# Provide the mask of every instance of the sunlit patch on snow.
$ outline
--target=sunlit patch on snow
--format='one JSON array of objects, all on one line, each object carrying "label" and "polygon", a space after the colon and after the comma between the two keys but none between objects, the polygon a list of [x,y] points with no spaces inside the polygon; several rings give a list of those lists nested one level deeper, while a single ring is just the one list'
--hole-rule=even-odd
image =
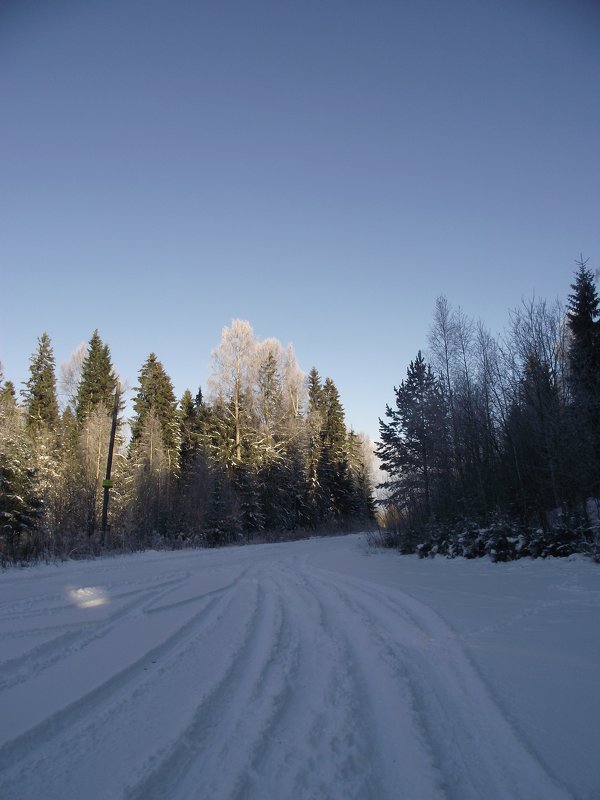
[{"label": "sunlit patch on snow", "polygon": [[105,591],[100,587],[95,587],[70,588],[67,591],[67,595],[70,601],[79,608],[89,608],[102,605],[109,602],[109,598]]}]

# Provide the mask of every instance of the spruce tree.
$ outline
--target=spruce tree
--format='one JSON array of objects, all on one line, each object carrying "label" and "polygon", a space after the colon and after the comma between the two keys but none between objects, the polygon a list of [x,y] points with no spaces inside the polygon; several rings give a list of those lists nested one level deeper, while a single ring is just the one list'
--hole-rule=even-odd
[{"label": "spruce tree", "polygon": [[266,439],[265,445],[269,447],[276,433],[282,412],[282,387],[277,360],[273,352],[269,351],[264,359],[259,365],[257,370],[256,391],[260,420]]},{"label": "spruce tree", "polygon": [[365,459],[365,450],[366,446],[361,438],[351,429],[348,435],[348,460],[352,485],[351,509],[353,517],[363,522],[372,523],[375,518],[375,501],[373,495],[372,480]]},{"label": "spruce tree", "polygon": [[347,449],[347,434],[343,407],[340,402],[339,393],[332,379],[328,377],[324,382],[320,395],[322,421],[321,436],[321,447],[317,470],[320,512],[326,517],[332,516],[339,520],[351,516],[351,499],[352,491]]},{"label": "spruce tree", "polygon": [[56,392],[55,361],[50,338],[45,331],[38,339],[38,349],[32,356],[30,360],[30,377],[25,384],[25,389],[21,392],[24,398],[25,418],[27,428],[34,433],[43,428],[53,432],[57,432],[59,416]]},{"label": "spruce tree", "polygon": [[7,406],[16,407],[16,394],[15,387],[13,382],[8,379],[0,389],[0,404],[6,404]]},{"label": "spruce tree", "polygon": [[37,555],[34,535],[42,523],[43,511],[43,501],[37,490],[36,474],[33,465],[32,445],[22,428],[19,411],[16,406],[8,407],[3,401],[0,405],[0,564],[31,558]]},{"label": "spruce tree", "polygon": [[308,375],[307,384],[309,409],[309,413],[313,411],[320,411],[322,407],[323,388],[320,376],[316,368],[312,367]]},{"label": "spruce tree", "polygon": [[102,341],[96,329],[88,343],[88,350],[82,366],[82,371],[77,393],[75,410],[78,422],[81,423],[90,412],[100,405],[104,408],[107,414],[111,412],[116,379],[111,360],[109,348]]},{"label": "spruce tree", "polygon": [[587,266],[587,262],[582,259],[578,262],[578,272],[572,285],[573,293],[569,296],[568,323],[571,339],[569,349],[570,383],[574,402],[575,426],[580,442],[580,457],[583,488],[585,492],[597,494],[600,490],[600,301],[593,274]]},{"label": "spruce tree", "polygon": [[183,394],[179,404],[180,426],[180,463],[182,475],[186,472],[193,459],[194,455],[197,451],[199,446],[198,417],[198,411],[190,390],[186,389]]},{"label": "spruce tree", "polygon": [[163,366],[154,353],[150,353],[139,374],[139,384],[133,404],[135,414],[131,428],[131,447],[133,448],[141,438],[145,423],[151,411],[156,417],[160,426],[162,437],[162,444],[165,450],[170,467],[175,470],[178,466],[180,439],[179,414],[171,380],[165,371]]},{"label": "spruce tree", "polygon": [[598,399],[598,390],[600,386],[600,300],[596,287],[593,273],[586,267],[587,261],[580,261],[575,281],[571,286],[573,293],[569,296],[568,317],[568,324],[571,335],[569,350],[572,388],[576,401],[587,407]]},{"label": "spruce tree", "polygon": [[248,541],[264,529],[265,523],[259,488],[259,481],[256,471],[246,464],[242,463],[235,466],[233,474],[233,485],[237,495],[238,502],[240,523],[245,536]]}]

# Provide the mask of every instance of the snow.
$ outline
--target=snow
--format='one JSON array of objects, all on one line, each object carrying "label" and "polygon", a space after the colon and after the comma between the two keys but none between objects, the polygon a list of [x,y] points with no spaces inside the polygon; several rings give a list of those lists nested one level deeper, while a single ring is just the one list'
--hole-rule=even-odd
[{"label": "snow", "polygon": [[8,571],[0,576],[0,796],[5,800],[125,798],[136,800],[199,798],[384,798],[479,800],[585,800],[600,797],[600,573],[597,566],[579,557],[493,564],[487,560],[426,560],[369,550],[362,535],[206,551],[150,553]]}]

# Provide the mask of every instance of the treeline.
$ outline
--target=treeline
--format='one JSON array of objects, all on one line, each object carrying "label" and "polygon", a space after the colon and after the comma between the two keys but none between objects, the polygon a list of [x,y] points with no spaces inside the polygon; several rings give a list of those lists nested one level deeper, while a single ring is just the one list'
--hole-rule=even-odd
[{"label": "treeline", "polygon": [[429,339],[429,363],[419,351],[380,422],[380,441],[376,449],[388,478],[383,484],[387,543],[407,552],[473,556],[488,554],[497,561],[522,556],[566,555],[579,550],[600,557],[599,501],[600,493],[600,305],[594,274],[581,259],[566,305],[536,300],[525,302],[511,314],[507,332],[498,338],[438,297]]},{"label": "treeline", "polygon": [[373,523],[374,511],[367,445],[360,436],[347,429],[338,390],[330,377],[323,381],[314,367],[306,378],[298,366],[292,347],[284,349],[276,339],[257,341],[248,322],[234,320],[215,349],[207,396],[187,390],[178,402],[169,376],[155,354],[150,354],[139,372],[127,438],[123,407],[119,406],[118,444],[113,463],[109,530],[100,530],[102,491],[117,378],[108,347],[95,330],[87,347],[81,346],[62,370],[61,385],[68,398],[61,411],[57,400],[55,362],[50,338],[44,332],[30,361],[30,376],[18,398],[13,383],[0,377],[0,559],[4,563],[51,557],[79,556],[117,549],[131,550],[147,547],[216,546],[258,538],[270,540],[301,531],[335,532]]}]

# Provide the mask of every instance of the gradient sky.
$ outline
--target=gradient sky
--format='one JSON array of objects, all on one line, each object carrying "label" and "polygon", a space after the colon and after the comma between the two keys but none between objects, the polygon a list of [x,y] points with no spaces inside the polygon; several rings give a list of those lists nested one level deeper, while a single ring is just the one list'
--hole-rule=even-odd
[{"label": "gradient sky", "polygon": [[566,298],[580,251],[600,266],[600,5],[594,0],[398,0],[391,2],[174,0],[4,1],[0,3],[0,353],[6,378],[24,382],[37,337],[45,329],[52,338],[58,367],[97,326],[122,377],[132,386],[147,354],[155,350],[173,381],[177,395],[207,382],[211,350],[233,318],[249,319],[257,336],[293,343],[301,366],[334,377],[351,425],[376,437],[377,422],[419,348],[425,349],[435,299],[440,293],[498,332],[522,297]]}]

